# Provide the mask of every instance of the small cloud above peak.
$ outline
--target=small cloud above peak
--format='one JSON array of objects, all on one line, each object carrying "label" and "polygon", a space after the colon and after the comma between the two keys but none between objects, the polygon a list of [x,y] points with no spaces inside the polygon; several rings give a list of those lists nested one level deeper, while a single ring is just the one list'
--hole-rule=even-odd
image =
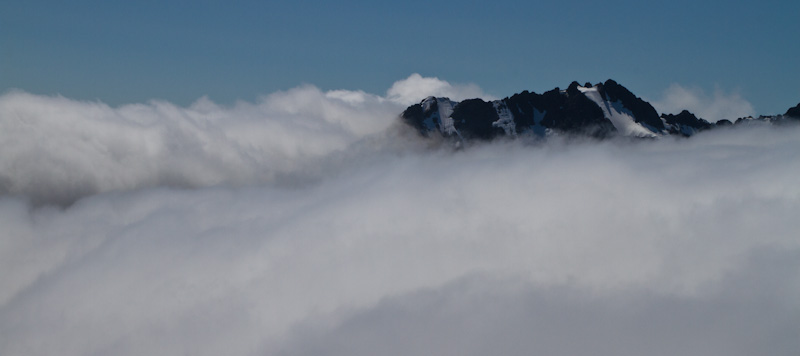
[{"label": "small cloud above peak", "polygon": [[490,100],[497,99],[492,96],[485,93],[477,85],[472,83],[464,84],[452,84],[437,77],[424,77],[415,72],[405,79],[395,82],[387,92],[387,99],[403,105],[411,105],[419,102],[423,99],[430,96],[445,97],[458,101],[466,99],[479,98]]}]

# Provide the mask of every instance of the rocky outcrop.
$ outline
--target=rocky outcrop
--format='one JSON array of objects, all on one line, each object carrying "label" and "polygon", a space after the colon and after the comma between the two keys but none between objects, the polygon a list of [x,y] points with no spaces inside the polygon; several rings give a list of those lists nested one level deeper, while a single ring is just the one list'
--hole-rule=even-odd
[{"label": "rocky outcrop", "polygon": [[460,140],[467,139],[489,140],[499,136],[546,136],[555,134],[580,135],[600,138],[618,135],[641,137],[652,137],[666,135],[691,136],[698,132],[720,126],[730,126],[752,121],[785,122],[787,118],[800,120],[800,104],[788,110],[785,115],[741,118],[732,123],[729,119],[711,123],[685,110],[677,114],[663,114],[659,116],[653,106],[610,78],[603,83],[581,85],[574,81],[564,90],[557,88],[540,94],[525,91],[500,100],[490,101],[471,99],[458,102],[445,98],[428,97],[419,103],[409,107],[400,115],[403,121],[424,136],[435,134]]},{"label": "rocky outcrop", "polygon": [[676,115],[670,114],[662,114],[661,117],[667,125],[668,132],[671,134],[678,134],[689,137],[697,132],[711,128],[713,125],[707,121],[696,117],[696,116],[687,110],[683,110],[682,112]]},{"label": "rocky outcrop", "polygon": [[794,119],[799,119],[800,121],[800,102],[798,105],[787,110],[787,112],[783,115]]},{"label": "rocky outcrop", "polygon": [[598,89],[602,95],[606,97],[608,101],[615,102],[621,102],[623,106],[629,109],[633,115],[637,123],[643,124],[657,132],[666,129],[656,110],[651,104],[636,96],[627,89],[613,80],[609,79],[604,84],[598,84]]}]

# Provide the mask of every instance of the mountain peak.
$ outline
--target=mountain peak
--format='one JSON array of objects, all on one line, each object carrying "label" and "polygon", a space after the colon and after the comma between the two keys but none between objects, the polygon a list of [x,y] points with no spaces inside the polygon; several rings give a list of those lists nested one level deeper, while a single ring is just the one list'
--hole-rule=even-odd
[{"label": "mountain peak", "polygon": [[[459,139],[476,139],[487,140],[499,136],[531,135],[544,137],[550,135],[569,134],[586,135],[599,138],[617,135],[637,137],[653,137],[676,134],[687,136],[717,126],[685,110],[677,114],[659,114],[652,105],[612,79],[593,85],[587,81],[583,86],[575,80],[563,91],[558,88],[539,94],[527,90],[502,99],[487,102],[481,99],[470,99],[458,102],[445,98],[429,97],[407,108],[401,115],[402,120],[424,136],[435,134]],[[800,104],[788,110],[784,116],[800,118]],[[775,121],[774,117],[765,117],[764,121]],[[731,121],[719,122],[720,127]]]},{"label": "mountain peak", "polygon": [[800,103],[798,103],[798,105],[787,110],[787,112],[783,115],[785,116],[800,119]]}]

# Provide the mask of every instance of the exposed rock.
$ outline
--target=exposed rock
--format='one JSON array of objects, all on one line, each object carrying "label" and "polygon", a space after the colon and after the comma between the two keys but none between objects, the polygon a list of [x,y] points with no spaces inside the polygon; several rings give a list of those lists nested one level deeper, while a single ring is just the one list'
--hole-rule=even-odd
[{"label": "exposed rock", "polygon": [[800,119],[800,102],[798,105],[787,110],[787,112],[783,115],[794,119]]},{"label": "exposed rock", "polygon": [[624,107],[628,108],[635,118],[636,122],[645,124],[656,130],[654,131],[660,131],[665,129],[664,125],[655,109],[651,104],[636,96],[627,89],[613,80],[609,79],[604,84],[598,84],[598,89],[603,96],[610,102],[620,101]]},{"label": "exposed rock", "polygon": [[699,131],[701,131],[712,127],[712,124],[705,120],[698,118],[693,114],[686,110],[684,110],[677,115],[669,114],[662,114],[661,117],[666,122],[668,131],[671,134],[680,134],[688,137]]},{"label": "exposed rock", "polygon": [[[714,125],[684,109],[678,114],[663,114],[659,116],[654,107],[612,79],[593,86],[589,83],[581,85],[575,80],[564,90],[557,88],[540,94],[524,91],[506,98],[489,102],[479,99],[470,99],[459,103],[446,98],[429,97],[407,108],[402,114],[402,120],[425,137],[435,132],[445,137],[488,140],[500,136],[536,135],[543,136],[554,134],[583,135],[601,138],[621,134],[642,137],[652,137],[667,134],[676,134],[687,136],[718,126],[728,126],[733,124],[728,120],[720,120]],[[779,124],[789,119],[800,119],[800,103],[782,115],[739,118],[734,124],[746,122],[766,122]]]},{"label": "exposed rock", "polygon": [[490,139],[496,136],[504,134],[504,130],[491,125],[499,119],[496,111],[492,103],[483,101],[482,99],[469,99],[462,102],[455,106],[453,111],[452,118],[456,129],[460,132],[463,137],[468,138]]}]

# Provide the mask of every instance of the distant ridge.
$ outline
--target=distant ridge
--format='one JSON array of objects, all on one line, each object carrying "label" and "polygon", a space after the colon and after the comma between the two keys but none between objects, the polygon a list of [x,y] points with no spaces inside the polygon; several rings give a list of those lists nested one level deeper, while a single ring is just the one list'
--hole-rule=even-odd
[{"label": "distant ridge", "polygon": [[726,120],[711,123],[685,110],[677,114],[659,114],[652,105],[613,80],[609,79],[605,82],[596,84],[572,82],[564,91],[557,87],[541,94],[525,91],[502,99],[487,102],[481,99],[470,99],[458,102],[442,97],[427,97],[419,103],[409,106],[401,115],[402,121],[414,128],[425,137],[436,134],[461,140],[468,139],[487,140],[502,136],[514,137],[522,135],[546,136],[564,134],[586,135],[600,138],[613,136],[654,137],[669,135],[691,136],[700,131],[754,120],[770,122],[800,121],[800,103],[782,115],[739,118],[734,121]]}]

